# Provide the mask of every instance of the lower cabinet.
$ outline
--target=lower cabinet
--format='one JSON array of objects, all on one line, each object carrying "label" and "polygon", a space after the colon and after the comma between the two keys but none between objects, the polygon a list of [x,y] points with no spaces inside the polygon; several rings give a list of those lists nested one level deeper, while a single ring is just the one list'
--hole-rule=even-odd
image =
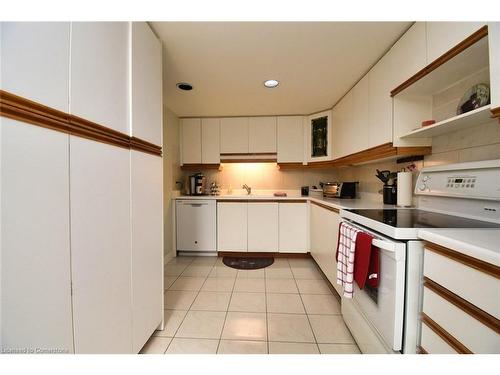
[{"label": "lower cabinet", "polygon": [[217,247],[218,251],[224,251],[247,252],[247,225],[248,221],[247,204],[246,202],[218,202],[217,207]]},{"label": "lower cabinet", "polygon": [[311,202],[310,207],[310,239],[311,245],[310,247],[311,255],[340,295],[341,289],[336,280],[336,275],[337,263],[335,258],[338,239],[338,234],[340,219],[339,211],[333,208],[319,206]]},{"label": "lower cabinet", "polygon": [[278,252],[278,203],[248,203],[248,251],[259,252]]},{"label": "lower cabinet", "polygon": [[308,230],[309,226],[308,213],[308,207],[307,203],[279,203],[279,252],[288,253],[306,253],[309,251]]},{"label": "lower cabinet", "polygon": [[71,237],[73,297],[74,340],[76,353],[132,353],[131,271],[131,241],[129,233],[131,229],[130,212],[130,151],[85,139],[70,136],[70,185],[71,207]]}]

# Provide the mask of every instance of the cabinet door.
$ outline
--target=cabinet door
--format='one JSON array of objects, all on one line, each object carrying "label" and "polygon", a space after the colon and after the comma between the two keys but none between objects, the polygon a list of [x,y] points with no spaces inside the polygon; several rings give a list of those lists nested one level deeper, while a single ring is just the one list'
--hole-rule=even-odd
[{"label": "cabinet door", "polygon": [[276,117],[250,117],[249,120],[249,153],[276,153]]},{"label": "cabinet door", "polygon": [[62,111],[68,112],[69,66],[69,40],[70,24],[66,22],[2,22],[0,26],[1,30],[0,45],[2,46],[0,54],[1,64],[1,89]]},{"label": "cabinet door", "polygon": [[393,104],[390,92],[397,84],[394,78],[394,74],[391,70],[391,60],[392,54],[390,50],[371,70],[368,75],[369,83],[369,127],[368,131],[369,139],[368,147],[374,147],[392,141],[393,117]]},{"label": "cabinet door", "polygon": [[426,22],[427,58],[427,63],[431,63],[452,48],[475,32],[487,23],[483,22]]},{"label": "cabinet door", "polygon": [[76,22],[72,24],[71,39],[71,63],[70,78],[71,82],[70,109],[71,113],[75,115],[129,135],[128,111],[129,63],[129,24],[125,22]]},{"label": "cabinet door", "polygon": [[500,108],[500,22],[489,22],[488,25],[489,51],[490,67],[490,80],[491,102],[491,108]]},{"label": "cabinet door", "polygon": [[278,252],[278,203],[248,203],[248,251],[265,252]]},{"label": "cabinet door", "polygon": [[351,149],[350,140],[354,135],[352,131],[353,113],[354,109],[353,104],[353,93],[351,89],[337,105],[334,110],[333,123],[334,134],[333,138],[334,146],[334,151],[335,158],[343,157],[349,154]]},{"label": "cabinet door", "polygon": [[73,312],[75,353],[132,353],[131,277],[131,242],[130,235],[131,227],[130,204],[130,151],[85,139],[70,136],[70,171],[72,278],[73,284]]},{"label": "cabinet door", "polygon": [[279,252],[300,253],[306,253],[308,250],[308,229],[309,225],[308,218],[308,212],[307,203],[279,203]]},{"label": "cabinet door", "polygon": [[[306,140],[307,138],[308,161],[312,162],[317,161],[326,161],[332,159],[332,143],[333,139],[331,110],[314,114],[308,117],[307,135]],[[324,119],[326,119],[326,125],[325,127]]]},{"label": "cabinet door", "polygon": [[221,118],[220,123],[220,150],[221,154],[228,153],[249,153],[248,140],[249,140],[248,117],[236,117],[234,118]]},{"label": "cabinet door", "polygon": [[202,153],[201,158],[201,162],[204,164],[220,164],[220,119],[216,118],[207,118],[201,120],[201,149]]},{"label": "cabinet door", "polygon": [[54,348],[73,353],[73,339],[71,301],[71,284],[69,220],[69,172],[68,135],[0,117],[0,148],[1,214],[0,218],[1,278],[1,339],[0,345],[3,349],[26,348]]},{"label": "cabinet door", "polygon": [[352,122],[349,127],[349,139],[347,140],[348,148],[348,154],[350,154],[367,149],[369,144],[369,117],[368,113],[369,109],[369,84],[368,75],[365,75],[354,87],[352,90],[353,94],[353,103],[354,109],[352,113]]},{"label": "cabinet door", "polygon": [[340,286],[337,285],[336,278],[337,273],[336,269],[337,265],[335,257],[338,239],[338,228],[340,221],[340,214],[318,206],[311,203],[310,208],[310,220],[311,254],[316,262],[332,284],[339,293],[341,292]]},{"label": "cabinet door", "polygon": [[217,251],[236,251],[243,252],[247,251],[247,224],[248,220],[247,207],[247,203],[234,202],[219,202],[217,205]]},{"label": "cabinet door", "polygon": [[149,338],[162,321],[163,305],[163,181],[162,157],[131,150],[131,243],[132,301],[133,353],[139,352]]},{"label": "cabinet door", "polygon": [[198,118],[194,118],[192,119],[182,119],[180,124],[181,126],[181,164],[199,164],[202,162],[201,141],[201,120]]},{"label": "cabinet door", "polygon": [[304,158],[304,141],[303,116],[279,116],[277,119],[277,161],[281,163],[294,162],[298,162],[302,163]]},{"label": "cabinet door", "polygon": [[395,44],[391,50],[392,54],[391,69],[395,76],[396,87],[408,79],[427,65],[426,52],[426,28],[424,22],[416,22]]},{"label": "cabinet door", "polygon": [[161,43],[156,37],[146,22],[132,22],[132,50],[131,75],[132,85],[131,98],[132,114],[131,133],[132,135],[157,145],[162,145],[162,64]]}]

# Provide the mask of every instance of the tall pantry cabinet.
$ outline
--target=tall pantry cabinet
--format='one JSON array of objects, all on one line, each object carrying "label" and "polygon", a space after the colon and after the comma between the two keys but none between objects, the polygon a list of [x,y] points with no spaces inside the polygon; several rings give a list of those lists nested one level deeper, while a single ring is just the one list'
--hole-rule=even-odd
[{"label": "tall pantry cabinet", "polygon": [[[105,22],[101,23],[1,23],[2,74],[1,90],[65,112],[60,119],[69,121],[69,130],[17,121],[3,111],[1,118],[1,236],[2,264],[1,344],[4,351],[16,348],[58,348],[64,352],[87,353],[137,353],[161,322],[163,313],[162,272],[163,235],[162,230],[162,158],[157,154],[132,147],[135,139],[147,144],[162,146],[161,45],[146,23]],[[73,120],[85,124],[75,131]],[[20,50],[19,45],[33,47]],[[23,82],[31,76],[31,83]]]}]

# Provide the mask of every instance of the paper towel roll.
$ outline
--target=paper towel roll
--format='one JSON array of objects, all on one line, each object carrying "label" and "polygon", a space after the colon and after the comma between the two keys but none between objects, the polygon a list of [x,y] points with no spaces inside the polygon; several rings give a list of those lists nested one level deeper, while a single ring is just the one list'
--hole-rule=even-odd
[{"label": "paper towel roll", "polygon": [[397,177],[397,206],[407,207],[412,205],[412,190],[413,192],[412,183],[412,172],[398,172]]}]

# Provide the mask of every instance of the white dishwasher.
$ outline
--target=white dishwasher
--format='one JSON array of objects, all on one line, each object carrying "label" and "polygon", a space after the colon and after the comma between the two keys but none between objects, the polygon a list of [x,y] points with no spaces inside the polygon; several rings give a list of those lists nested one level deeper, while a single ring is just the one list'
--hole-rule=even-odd
[{"label": "white dishwasher", "polygon": [[178,199],[176,202],[176,243],[177,251],[182,252],[216,253],[216,245],[216,200],[186,199]]}]

